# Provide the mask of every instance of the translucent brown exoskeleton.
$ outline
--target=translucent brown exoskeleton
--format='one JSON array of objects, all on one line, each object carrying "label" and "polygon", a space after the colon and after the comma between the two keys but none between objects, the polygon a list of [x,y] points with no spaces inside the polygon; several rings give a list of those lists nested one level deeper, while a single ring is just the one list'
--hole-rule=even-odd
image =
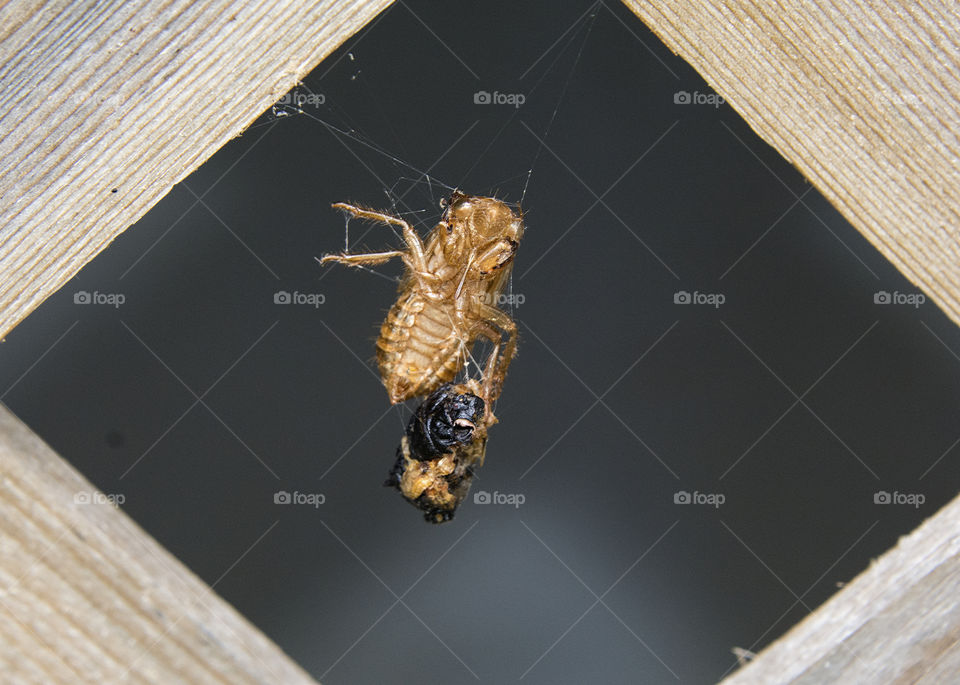
[{"label": "translucent brown exoskeleton", "polygon": [[507,284],[524,227],[521,213],[496,198],[467,195],[454,190],[439,221],[424,243],[408,222],[399,217],[342,203],[332,205],[352,216],[401,228],[406,249],[362,254],[333,254],[324,256],[320,263],[336,262],[350,266],[379,265],[399,256],[406,266],[396,301],[382,324],[376,347],[379,369],[391,403],[396,404],[417,396],[429,394],[453,380],[469,358],[474,344],[481,336],[494,344],[484,369],[484,394],[489,401],[497,397],[517,345],[517,326],[510,316],[496,306]]}]

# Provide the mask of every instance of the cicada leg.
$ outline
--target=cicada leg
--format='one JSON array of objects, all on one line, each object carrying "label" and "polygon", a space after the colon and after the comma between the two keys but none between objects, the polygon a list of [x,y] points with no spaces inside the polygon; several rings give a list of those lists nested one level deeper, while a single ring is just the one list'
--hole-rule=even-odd
[{"label": "cicada leg", "polygon": [[[485,401],[493,401],[497,399],[502,389],[507,370],[516,351],[518,332],[515,322],[506,314],[497,308],[482,303],[479,313],[483,320],[477,327],[477,333],[487,338],[495,345],[487,361],[483,379],[484,397]],[[505,345],[502,340],[503,336],[497,327],[508,335]]]},{"label": "cicada leg", "polygon": [[426,263],[423,243],[410,224],[403,219],[388,214],[360,208],[344,203],[335,203],[332,207],[346,212],[357,218],[361,218],[388,225],[398,226],[401,230],[409,251],[409,260],[413,270],[419,273],[427,273]]},{"label": "cicada leg", "polygon": [[322,264],[333,262],[344,264],[350,266],[376,265],[385,263],[390,259],[396,257],[403,257],[407,254],[402,251],[385,251],[387,252],[355,254],[329,254],[318,260]]}]

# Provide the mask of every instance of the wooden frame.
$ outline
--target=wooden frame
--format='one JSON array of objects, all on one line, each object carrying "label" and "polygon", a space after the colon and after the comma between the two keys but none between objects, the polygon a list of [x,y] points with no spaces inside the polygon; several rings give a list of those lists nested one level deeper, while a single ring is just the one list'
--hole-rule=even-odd
[{"label": "wooden frame", "polygon": [[0,5],[0,146],[0,339],[171,189],[281,97],[326,56],[388,5],[390,0],[254,0],[240,3],[229,0],[174,0],[166,4],[142,0],[23,0]]},{"label": "wooden frame", "polygon": [[3,545],[0,567],[0,669],[5,683],[141,682],[162,683],[278,683],[304,685],[315,682],[260,632],[125,515],[6,409],[0,409],[0,536]]},{"label": "wooden frame", "polygon": [[[960,121],[960,14],[952,3],[928,0],[907,3],[842,0],[807,2],[801,0],[691,1],[624,0],[627,5],[674,51],[687,60],[744,118],[757,133],[797,167],[872,244],[955,321],[960,323]],[[955,648],[960,631],[957,591],[960,581],[960,499],[955,500],[748,665],[724,682],[733,685],[752,683],[953,682],[960,678],[960,654]]]},{"label": "wooden frame", "polygon": [[[0,218],[0,337],[5,334],[227,141],[238,134],[326,56],[389,4],[388,0],[254,0],[242,3],[219,0],[152,2],[148,0],[24,0],[0,4]],[[0,410],[0,577],[0,666],[5,682],[314,683],[302,669],[107,500],[4,408]]]},{"label": "wooden frame", "polygon": [[[182,179],[243,128],[387,4],[384,0],[207,2],[25,0],[0,6],[0,121],[6,134],[0,146],[0,337],[11,329]],[[849,0],[804,3],[627,0],[627,5],[708,80],[760,135],[796,165],[871,242],[955,321],[960,322],[960,141],[960,16],[945,2],[859,4]],[[11,682],[73,682],[78,678],[122,679],[131,673],[144,682],[312,683],[304,672],[118,510],[99,499],[94,489],[6,410],[0,410],[0,523],[3,528],[0,664]],[[957,591],[960,579],[960,500],[954,501],[731,679],[729,683],[943,681],[960,677],[960,657],[953,647],[960,632]]]}]

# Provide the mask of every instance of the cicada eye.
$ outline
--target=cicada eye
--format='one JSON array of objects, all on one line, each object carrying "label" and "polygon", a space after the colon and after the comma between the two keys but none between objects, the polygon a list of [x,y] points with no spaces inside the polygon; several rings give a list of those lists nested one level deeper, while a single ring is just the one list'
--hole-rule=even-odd
[{"label": "cicada eye", "polygon": [[465,194],[459,191],[454,191],[447,202],[448,211],[469,212],[472,208],[471,196]]}]

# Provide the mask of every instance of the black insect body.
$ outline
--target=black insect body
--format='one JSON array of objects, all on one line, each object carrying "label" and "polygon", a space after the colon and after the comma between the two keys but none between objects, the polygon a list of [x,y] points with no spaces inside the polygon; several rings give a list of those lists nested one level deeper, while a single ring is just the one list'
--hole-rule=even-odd
[{"label": "black insect body", "polygon": [[496,419],[486,409],[484,400],[470,390],[478,390],[473,382],[459,385],[445,384],[433,393],[417,408],[408,425],[397,451],[397,458],[385,485],[397,488],[406,499],[425,513],[425,519],[430,522],[441,523],[452,519],[457,508],[468,493],[474,473],[473,468],[482,465],[486,447],[487,429]]},{"label": "black insect body", "polygon": [[477,425],[484,419],[485,405],[483,399],[469,392],[458,393],[453,390],[452,384],[445,384],[426,399],[412,416],[406,434],[410,440],[412,457],[421,460],[433,460],[451,451],[456,447],[470,442]]}]

